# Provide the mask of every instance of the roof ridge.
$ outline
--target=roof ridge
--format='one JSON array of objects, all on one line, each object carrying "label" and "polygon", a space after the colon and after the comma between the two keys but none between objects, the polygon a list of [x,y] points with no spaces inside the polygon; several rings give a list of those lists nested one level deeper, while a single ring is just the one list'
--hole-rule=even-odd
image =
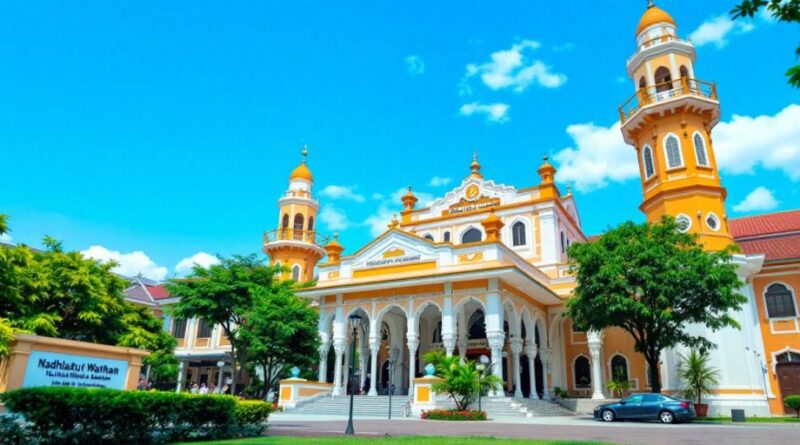
[{"label": "roof ridge", "polygon": [[771,212],[763,213],[752,215],[738,217],[730,218],[731,221],[742,220],[752,218],[761,217],[780,214],[796,212],[800,212],[800,208],[796,209],[790,209],[782,210]]}]

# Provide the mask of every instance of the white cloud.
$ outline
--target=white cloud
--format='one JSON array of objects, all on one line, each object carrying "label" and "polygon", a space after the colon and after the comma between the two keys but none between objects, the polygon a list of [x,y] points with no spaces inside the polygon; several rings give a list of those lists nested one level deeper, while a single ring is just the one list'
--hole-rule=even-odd
[{"label": "white cloud", "polygon": [[704,22],[693,32],[688,36],[697,47],[712,43],[718,48],[724,47],[728,42],[727,37],[733,31],[740,33],[744,33],[752,31],[755,27],[752,21],[740,19],[734,21],[727,15],[723,14],[712,18]]},{"label": "white cloud", "polygon": [[320,193],[320,195],[331,199],[346,200],[357,202],[365,202],[365,197],[355,192],[356,186],[327,185]]},{"label": "white cloud", "polygon": [[364,220],[364,225],[368,227],[371,235],[374,237],[379,235],[386,231],[388,225],[391,221],[394,215],[399,212],[390,209],[386,203],[380,205],[376,212]]},{"label": "white cloud", "polygon": [[719,123],[712,133],[715,153],[719,167],[724,172],[735,174],[752,173],[757,164],[767,169],[781,170],[793,181],[800,180],[800,104],[791,104],[773,116],[763,115],[755,117],[734,115],[731,121]]},{"label": "white cloud", "polygon": [[557,180],[573,183],[578,190],[583,192],[606,187],[609,181],[622,182],[638,176],[638,164],[634,149],[630,146],[624,143],[620,129],[620,124],[616,123],[610,127],[598,126],[592,123],[585,123],[567,126],[567,132],[573,140],[576,146],[563,149],[554,155],[554,159],[558,164]]},{"label": "white cloud", "polygon": [[207,268],[220,262],[217,257],[204,252],[199,252],[192,256],[184,258],[178,262],[175,268],[175,272],[179,275],[183,276],[192,271],[194,265],[198,265],[204,268]]},{"label": "white cloud", "polygon": [[102,262],[114,261],[118,264],[112,270],[116,273],[126,276],[135,276],[141,273],[145,277],[159,281],[164,279],[168,272],[166,267],[159,266],[142,251],[135,251],[126,253],[110,250],[105,247],[98,245],[94,245],[81,252],[83,256],[96,259]]},{"label": "white cloud", "polygon": [[346,229],[352,225],[348,219],[346,213],[342,210],[326,204],[322,209],[319,215],[320,220],[325,224],[328,229],[336,231]]},{"label": "white cloud", "polygon": [[[770,170],[781,170],[793,181],[800,181],[800,105],[791,104],[773,116],[765,115],[754,117],[734,115],[731,121],[719,123],[712,132],[715,156],[721,172],[735,175],[752,173],[757,165]],[[585,192],[606,187],[609,182],[622,182],[639,177],[638,161],[634,149],[623,142],[619,123],[606,127],[586,123],[571,125],[566,129],[576,145],[555,153],[554,158],[558,165],[558,181],[573,182],[578,190]]]},{"label": "white cloud", "polygon": [[508,104],[501,103],[487,104],[483,104],[479,102],[474,102],[462,105],[459,110],[460,115],[469,116],[476,114],[485,114],[488,122],[504,123],[509,120],[507,114],[510,107]]},{"label": "white cloud", "polygon": [[779,203],[775,198],[770,190],[760,185],[747,195],[744,200],[740,202],[733,207],[733,211],[740,212],[765,211],[775,209]]},{"label": "white cloud", "polygon": [[434,176],[429,182],[428,186],[437,187],[444,186],[450,183],[451,179],[452,178],[446,177]]},{"label": "white cloud", "polygon": [[[407,193],[408,188],[404,187],[398,189],[391,194],[388,199],[383,200],[376,211],[371,215],[365,219],[362,225],[368,227],[372,236],[377,236],[385,232],[394,215],[399,216],[402,196]],[[432,194],[424,192],[415,191],[412,193],[418,198],[417,208],[428,207],[435,199]]]},{"label": "white cloud", "polygon": [[414,75],[419,75],[424,74],[425,70],[425,63],[421,56],[417,55],[412,55],[405,57],[406,68],[408,73]]},{"label": "white cloud", "polygon": [[0,234],[0,243],[3,243],[8,244],[12,243],[13,238],[7,233],[2,233],[4,234]]},{"label": "white cloud", "polygon": [[382,200],[384,197],[384,195],[376,192],[371,195],[372,199],[378,200]]},{"label": "white cloud", "polygon": [[479,76],[484,85],[493,90],[509,88],[516,92],[522,92],[534,83],[547,88],[556,88],[564,84],[568,78],[563,74],[551,72],[551,67],[539,60],[529,58],[530,54],[542,45],[538,42],[526,39],[513,45],[508,49],[492,53],[490,57],[491,61],[483,64],[467,64],[466,73],[459,86],[462,94],[472,91],[468,84],[464,85],[467,78]]},{"label": "white cloud", "polygon": [[552,49],[555,52],[561,52],[575,50],[576,46],[573,42],[569,42],[562,44],[553,46]]}]

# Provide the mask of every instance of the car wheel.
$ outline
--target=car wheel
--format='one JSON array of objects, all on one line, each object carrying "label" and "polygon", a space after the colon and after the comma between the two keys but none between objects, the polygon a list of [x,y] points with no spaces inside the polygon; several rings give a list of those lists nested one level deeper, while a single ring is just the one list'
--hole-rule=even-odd
[{"label": "car wheel", "polygon": [[601,417],[603,421],[608,422],[612,422],[614,421],[616,417],[613,411],[609,409],[605,409],[601,414]]},{"label": "car wheel", "polygon": [[659,414],[659,418],[661,422],[667,424],[671,424],[675,422],[675,417],[673,413],[669,411],[663,411]]}]

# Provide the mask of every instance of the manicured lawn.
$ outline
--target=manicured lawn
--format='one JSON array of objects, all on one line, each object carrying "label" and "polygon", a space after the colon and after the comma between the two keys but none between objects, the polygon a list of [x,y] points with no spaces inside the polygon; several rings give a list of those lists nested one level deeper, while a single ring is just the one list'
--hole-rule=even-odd
[{"label": "manicured lawn", "polygon": [[348,445],[352,444],[365,445],[463,445],[466,441],[471,445],[578,445],[589,445],[598,444],[594,442],[525,440],[521,439],[505,439],[489,437],[434,437],[414,436],[382,437],[356,437],[352,438],[340,437],[306,437],[271,436],[259,438],[203,442],[195,442],[194,445],[287,445],[301,444],[322,445]]},{"label": "manicured lawn", "polygon": [[[746,420],[747,423],[800,423],[800,418],[794,417],[772,417],[768,418],[758,417],[748,417]],[[732,422],[732,419],[729,417],[707,417],[705,418],[699,418],[694,421],[699,422],[708,421],[721,422]]]}]

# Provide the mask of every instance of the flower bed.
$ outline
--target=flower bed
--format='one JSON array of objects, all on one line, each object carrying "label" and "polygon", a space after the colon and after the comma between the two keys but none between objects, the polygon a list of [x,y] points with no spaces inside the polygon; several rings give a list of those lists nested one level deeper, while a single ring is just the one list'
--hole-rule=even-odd
[{"label": "flower bed", "polygon": [[475,410],[433,409],[435,410],[423,411],[421,417],[422,419],[433,420],[462,421],[482,421],[487,419],[486,412]]}]

